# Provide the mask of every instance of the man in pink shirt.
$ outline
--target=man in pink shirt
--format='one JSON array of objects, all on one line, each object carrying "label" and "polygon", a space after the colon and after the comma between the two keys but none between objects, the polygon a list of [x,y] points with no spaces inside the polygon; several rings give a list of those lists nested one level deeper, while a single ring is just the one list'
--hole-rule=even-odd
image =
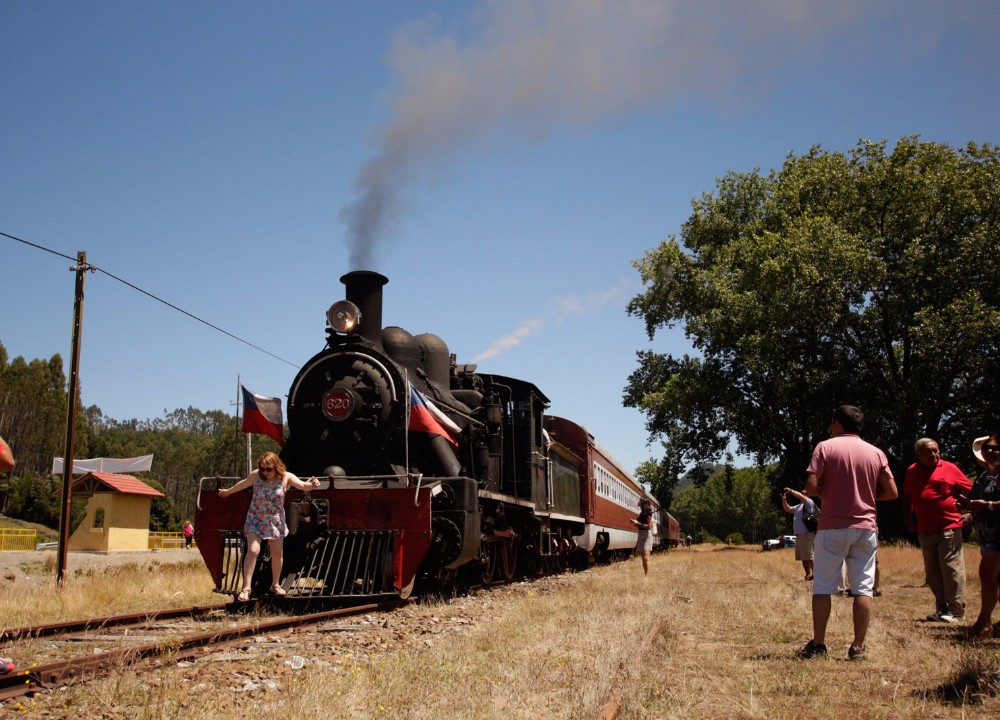
[{"label": "man in pink shirt", "polygon": [[862,660],[868,655],[865,641],[871,613],[877,544],[876,501],[895,499],[898,493],[885,453],[858,437],[864,422],[864,413],[855,406],[843,405],[834,410],[830,439],[819,443],[814,451],[808,468],[804,492],[809,495],[822,497],[822,504],[816,540],[812,605],[814,637],[797,653],[797,657],[805,659],[826,655],[825,634],[831,611],[831,595],[836,594],[842,566],[846,563],[853,599],[853,622],[854,638],[848,652],[849,660]]},{"label": "man in pink shirt", "polygon": [[958,496],[967,495],[973,484],[959,468],[950,462],[941,460],[939,446],[932,438],[920,438],[913,447],[918,461],[909,467],[904,480],[902,506],[904,520],[908,529],[917,533],[923,556],[926,580],[935,598],[936,610],[927,621],[955,623],[964,620],[966,577],[963,549],[962,527],[965,521],[971,521],[971,515],[964,515],[958,505]]}]

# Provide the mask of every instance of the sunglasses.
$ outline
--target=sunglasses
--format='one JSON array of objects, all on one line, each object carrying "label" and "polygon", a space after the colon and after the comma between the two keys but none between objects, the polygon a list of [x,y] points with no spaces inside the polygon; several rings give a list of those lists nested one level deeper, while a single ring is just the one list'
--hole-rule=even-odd
[{"label": "sunglasses", "polygon": [[1000,445],[996,444],[984,444],[981,449],[984,451],[996,452],[1000,452]]},{"label": "sunglasses", "polygon": [[258,469],[259,473],[264,473],[273,472],[275,468],[271,467],[259,467]]}]

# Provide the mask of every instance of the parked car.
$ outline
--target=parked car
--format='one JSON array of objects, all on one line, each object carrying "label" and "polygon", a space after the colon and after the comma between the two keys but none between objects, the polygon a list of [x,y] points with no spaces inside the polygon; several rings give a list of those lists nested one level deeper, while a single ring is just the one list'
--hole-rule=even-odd
[{"label": "parked car", "polygon": [[771,539],[765,539],[762,543],[762,550],[767,551],[772,549],[787,548],[793,548],[796,544],[796,537],[793,535],[782,535],[777,538]]}]

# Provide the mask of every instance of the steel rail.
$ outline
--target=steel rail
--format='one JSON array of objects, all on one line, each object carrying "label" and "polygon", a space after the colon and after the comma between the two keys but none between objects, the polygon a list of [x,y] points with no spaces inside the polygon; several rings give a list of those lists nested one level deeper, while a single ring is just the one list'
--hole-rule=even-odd
[{"label": "steel rail", "polygon": [[229,603],[159,610],[149,612],[102,617],[9,629],[0,630],[0,643],[34,638],[49,637],[56,635],[75,633],[104,628],[144,624],[142,623],[184,617],[197,617],[225,610],[230,607]]},{"label": "steel rail", "polygon": [[181,659],[194,655],[197,650],[209,646],[226,644],[254,635],[321,623],[329,619],[367,612],[394,609],[406,604],[406,601],[396,600],[387,602],[344,608],[247,625],[229,629],[187,636],[167,643],[138,645],[93,655],[80,656],[12,672],[0,677],[0,701],[6,701],[62,685],[73,679],[83,680],[106,670],[166,655]]}]

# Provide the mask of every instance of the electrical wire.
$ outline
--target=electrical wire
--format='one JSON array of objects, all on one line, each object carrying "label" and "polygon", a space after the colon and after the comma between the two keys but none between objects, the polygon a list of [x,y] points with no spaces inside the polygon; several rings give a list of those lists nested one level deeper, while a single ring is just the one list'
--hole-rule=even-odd
[{"label": "electrical wire", "polygon": [[[293,367],[298,367],[298,365],[287,360],[191,313],[173,304],[98,266],[88,263],[82,270],[87,270],[99,272],[156,301],[237,341],[289,365]],[[76,263],[76,258],[1,231],[0,235],[21,243],[66,259]]]}]

